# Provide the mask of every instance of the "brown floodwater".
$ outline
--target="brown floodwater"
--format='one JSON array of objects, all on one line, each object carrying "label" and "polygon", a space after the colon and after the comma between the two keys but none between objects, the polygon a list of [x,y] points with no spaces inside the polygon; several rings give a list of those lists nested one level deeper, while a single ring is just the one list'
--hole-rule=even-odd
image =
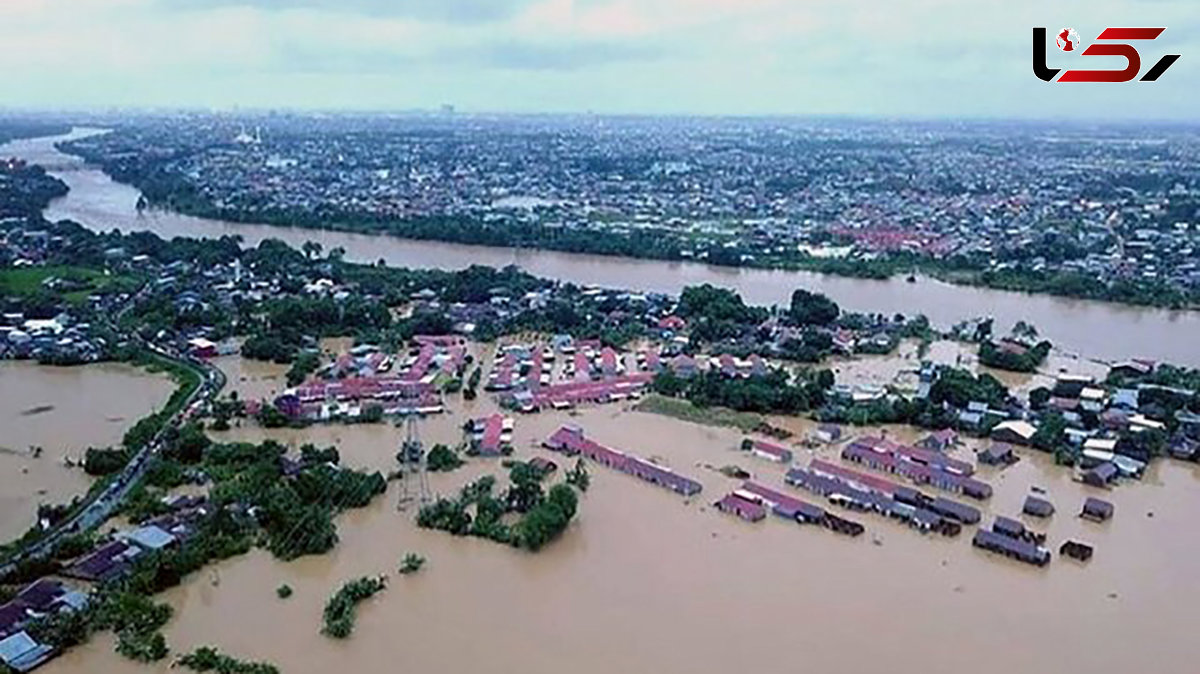
[{"label": "brown floodwater", "polygon": [[[152,409],[164,403],[174,388],[170,379],[123,364],[103,364],[73,367],[51,367],[25,361],[0,361],[0,533],[0,540],[8,541],[24,533],[34,522],[38,503],[65,503],[74,496],[86,492],[92,480],[79,468],[66,468],[64,458],[81,460],[87,446],[103,447],[118,444],[126,430]],[[34,458],[34,446],[43,448],[40,457]]]},{"label": "brown floodwater", "polygon": [[277,364],[272,362],[244,359],[236,355],[214,357],[211,362],[225,375],[227,380],[223,395],[236,391],[242,400],[273,399],[287,388],[286,374],[290,366]]},{"label": "brown floodwater", "polygon": [[[593,485],[583,498],[579,517],[558,542],[536,555],[481,541],[418,529],[411,510],[397,511],[398,485],[371,507],[339,518],[341,544],[329,555],[284,563],[258,551],[194,575],[163,597],[178,610],[165,631],[175,653],[210,644],[243,658],[270,660],[286,672],[511,672],[549,673],[786,671],[799,666],[816,671],[1010,674],[1014,671],[1070,673],[1129,672],[1148,666],[1162,672],[1192,672],[1193,607],[1200,598],[1193,560],[1200,548],[1200,533],[1191,518],[1200,508],[1195,466],[1166,461],[1155,465],[1143,481],[1098,494],[1116,503],[1115,519],[1100,526],[1074,516],[1089,490],[1036,454],[1003,471],[984,468],[981,475],[997,489],[986,510],[1016,516],[1032,485],[1044,488],[1060,511],[1044,526],[1054,547],[1070,536],[1097,545],[1096,555],[1087,566],[1057,557],[1047,569],[1030,568],[971,548],[969,530],[955,540],[923,535],[879,517],[853,514],[869,531],[855,540],[771,518],[753,525],[719,513],[709,505],[737,483],[710,468],[736,462],[768,484],[782,485],[783,467],[735,452],[741,434],[610,406],[517,418],[515,440],[517,456],[547,455],[536,444],[562,422],[579,423],[599,441],[656,459],[704,483],[702,496],[689,500],[603,468],[592,467]],[[305,431],[238,428],[223,437],[337,444],[347,465],[388,469],[404,432],[390,425],[314,427]],[[348,577],[392,573],[390,589],[362,606],[353,638],[341,643],[319,635],[323,602]],[[47,665],[46,673],[142,674],[169,668],[134,664],[113,653],[111,640],[102,638]],[[422,424],[424,442],[458,442],[465,418],[495,408],[482,398],[468,411],[457,408]],[[495,460],[473,459],[460,471],[430,477],[434,492],[451,493],[472,477],[502,471]],[[429,558],[426,568],[412,578],[394,575],[401,556],[413,550]],[[278,600],[273,590],[285,582],[296,590],[293,599]],[[891,428],[888,433],[911,440],[913,429]],[[801,432],[809,422],[793,419],[787,422]],[[798,449],[799,463],[811,455]]]},{"label": "brown floodwater", "polygon": [[915,391],[919,383],[918,375],[923,359],[936,364],[963,368],[977,374],[985,373],[994,376],[1015,394],[1026,397],[1033,388],[1043,387],[1052,388],[1058,374],[1089,375],[1097,381],[1104,381],[1109,367],[1103,363],[1058,349],[1053,350],[1036,373],[1021,373],[1002,370],[981,365],[978,360],[976,345],[950,340],[932,341],[922,356],[917,340],[903,340],[893,353],[884,355],[860,355],[830,358],[824,365],[833,370],[839,384],[872,387],[896,387],[903,391]]},{"label": "brown floodwater", "polygon": [[923,277],[910,284],[900,277],[885,281],[857,279],[796,271],[741,269],[702,264],[631,259],[533,250],[473,246],[340,232],[224,222],[159,211],[136,212],[137,189],[114,181],[101,171],[55,149],[54,142],[103,132],[95,129],[77,129],[67,136],[15,141],[0,147],[0,156],[18,156],[43,165],[71,187],[68,195],[52,203],[44,215],[51,220],[70,219],[95,230],[151,231],[163,236],[213,237],[238,234],[251,246],[265,238],[276,238],[297,246],[308,240],[320,242],[326,250],[342,247],[351,261],[374,262],[381,259],[390,265],[458,269],[474,264],[497,266],[515,264],[539,276],[602,286],[675,293],[688,285],[710,283],[736,290],[749,302],[760,304],[786,304],[797,286],[823,292],[851,310],[867,312],[925,314],[941,328],[981,314],[995,316],[998,330],[1005,330],[1020,319],[1035,324],[1043,335],[1071,351],[1111,361],[1140,356],[1200,367],[1200,349],[1194,336],[1200,333],[1200,312],[1163,310],[952,285]]}]

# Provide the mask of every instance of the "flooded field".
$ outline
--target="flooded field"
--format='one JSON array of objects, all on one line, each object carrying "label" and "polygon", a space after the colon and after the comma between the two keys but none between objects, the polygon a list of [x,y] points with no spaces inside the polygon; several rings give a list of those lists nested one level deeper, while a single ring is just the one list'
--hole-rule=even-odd
[{"label": "flooded field", "polygon": [[272,399],[287,389],[286,373],[290,366],[263,361],[244,359],[237,355],[217,356],[210,361],[227,377],[226,388],[221,392],[225,395],[235,391],[242,400]]},{"label": "flooded field", "polygon": [[118,444],[126,430],[149,411],[165,402],[175,387],[168,377],[149,374],[128,365],[105,364],[66,368],[41,366],[30,362],[0,361],[0,472],[0,540],[8,541],[22,534],[32,525],[39,503],[61,503],[87,491],[92,480],[79,468],[66,468],[64,458],[81,460],[88,446],[103,447]]},{"label": "flooded field", "polygon": [[934,364],[965,368],[976,374],[986,373],[995,377],[1019,397],[1027,397],[1030,391],[1039,387],[1053,388],[1056,375],[1063,373],[1088,375],[1099,381],[1104,381],[1109,368],[1102,363],[1058,350],[1052,351],[1037,373],[1021,373],[1001,370],[981,365],[978,361],[976,345],[950,340],[932,341],[923,355],[916,340],[903,340],[893,353],[885,355],[860,355],[832,358],[824,365],[835,371],[837,382],[862,387],[895,387],[902,391],[914,392],[918,385],[918,375],[923,359]]},{"label": "flooded field", "polygon": [[[341,545],[331,554],[282,564],[259,551],[195,575],[163,598],[178,609],[165,634],[176,653],[211,644],[244,658],[272,661],[285,672],[510,672],[551,673],[780,671],[802,661],[805,671],[979,672],[1127,672],[1153,661],[1156,672],[1191,672],[1193,606],[1200,598],[1193,562],[1200,538],[1191,516],[1200,506],[1194,466],[1162,461],[1142,481],[1100,494],[1072,481],[1069,473],[1028,452],[1013,467],[980,471],[997,489],[986,510],[1016,516],[1031,486],[1043,487],[1060,511],[1045,525],[1055,549],[1067,536],[1092,543],[1098,552],[1087,566],[1057,557],[1046,570],[1009,562],[970,547],[970,528],[956,540],[924,535],[874,515],[851,514],[869,530],[856,540],[772,518],[753,525],[717,512],[709,505],[737,483],[707,467],[736,462],[768,485],[781,486],[783,467],[736,452],[741,434],[608,406],[516,418],[516,455],[549,455],[535,445],[564,421],[581,424],[597,441],[655,459],[703,483],[705,492],[691,500],[594,465],[592,487],[583,498],[580,515],[563,538],[538,555],[527,554],[486,542],[418,529],[412,511],[397,512],[398,484],[371,507],[340,518]],[[223,437],[337,444],[347,465],[388,469],[404,432],[390,425],[314,427],[305,431],[239,428]],[[390,589],[362,606],[355,635],[342,643],[319,636],[321,606],[336,587],[350,576],[393,573]],[[169,662],[145,667],[122,659],[103,638],[46,666],[47,674],[140,674],[167,670]],[[457,443],[465,419],[493,408],[491,400],[480,399],[470,411],[459,407],[422,425],[425,443]],[[457,472],[430,477],[434,492],[449,493],[478,475],[503,471],[495,460],[474,459]],[[1116,518],[1100,526],[1075,517],[1088,493],[1114,501]],[[399,559],[412,550],[428,558],[427,568],[413,577],[395,577]],[[290,601],[278,600],[273,590],[284,582],[296,589]],[[797,462],[808,463],[809,451],[797,449]],[[974,444],[957,451],[969,458]]]}]

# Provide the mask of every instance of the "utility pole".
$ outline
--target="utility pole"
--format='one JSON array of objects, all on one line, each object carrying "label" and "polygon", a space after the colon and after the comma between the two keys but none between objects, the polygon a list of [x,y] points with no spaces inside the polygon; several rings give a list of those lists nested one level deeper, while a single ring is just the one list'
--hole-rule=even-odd
[{"label": "utility pole", "polygon": [[405,437],[401,444],[399,456],[402,475],[402,487],[397,510],[404,510],[414,499],[422,506],[428,504],[432,499],[427,474],[426,453],[420,438],[418,423],[421,415],[414,410],[404,416]]}]

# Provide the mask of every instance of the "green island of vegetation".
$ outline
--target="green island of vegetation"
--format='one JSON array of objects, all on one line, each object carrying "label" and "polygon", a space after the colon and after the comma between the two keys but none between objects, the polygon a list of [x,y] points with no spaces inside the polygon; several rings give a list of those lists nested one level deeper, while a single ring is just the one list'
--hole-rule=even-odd
[{"label": "green island of vegetation", "polygon": [[244,662],[222,653],[217,649],[205,646],[198,649],[179,658],[176,665],[201,673],[212,672],[216,674],[279,674],[279,669],[272,664],[257,662]]},{"label": "green island of vegetation", "polygon": [[328,601],[324,609],[322,634],[337,639],[344,639],[349,637],[353,631],[358,604],[386,589],[387,581],[385,576],[375,578],[363,577],[345,583]]},{"label": "green island of vegetation", "polygon": [[403,575],[409,575],[417,572],[425,565],[426,559],[421,555],[414,553],[408,553],[402,560],[398,572]]},{"label": "green island of vegetation", "polygon": [[[485,538],[535,552],[562,534],[577,512],[578,496],[569,484],[556,484],[547,491],[541,486],[546,473],[536,466],[525,462],[513,462],[510,471],[510,486],[504,493],[495,494],[496,480],[494,476],[485,476],[463,487],[456,498],[440,498],[419,510],[417,522],[421,527],[446,531],[455,535],[467,535]],[[519,519],[510,525],[503,520],[510,513],[519,514]]]},{"label": "green island of vegetation", "polygon": [[462,466],[464,462],[455,451],[445,444],[440,443],[434,445],[429,451],[426,457],[427,469],[433,472],[447,472],[452,471]]}]

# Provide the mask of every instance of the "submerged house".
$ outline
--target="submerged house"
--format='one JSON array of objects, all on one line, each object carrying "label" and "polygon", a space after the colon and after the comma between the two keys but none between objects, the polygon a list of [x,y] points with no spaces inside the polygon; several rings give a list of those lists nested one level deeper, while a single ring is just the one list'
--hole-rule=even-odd
[{"label": "submerged house", "polygon": [[641,372],[632,374],[616,376],[601,380],[592,380],[586,377],[567,382],[539,387],[537,391],[531,394],[531,409],[563,409],[586,403],[605,403],[639,397],[644,389],[654,379],[654,374],[649,372]]},{"label": "submerged house", "polygon": [[1014,444],[1029,445],[1037,429],[1029,422],[1017,420],[1007,420],[999,423],[992,429],[991,436],[995,441]]},{"label": "submerged house", "polygon": [[937,468],[946,472],[963,476],[971,476],[974,472],[974,466],[970,463],[949,457],[937,451],[919,448],[897,443],[880,436],[863,436],[852,441],[848,447],[856,453],[867,452],[890,456],[896,459],[915,464]]},{"label": "submerged house", "polygon": [[816,441],[828,444],[831,444],[840,441],[842,437],[842,429],[837,425],[825,423],[820,425],[813,431],[812,436]]},{"label": "submerged house", "polygon": [[48,661],[54,654],[54,648],[36,641],[26,631],[20,631],[0,640],[0,663],[4,664],[7,669],[21,674],[31,671]]},{"label": "submerged house", "polygon": [[549,450],[572,456],[583,456],[602,465],[615,469],[643,480],[672,490],[685,496],[692,496],[702,491],[702,485],[698,482],[636,456],[603,446],[585,437],[583,430],[579,426],[565,425],[554,432],[543,444]]},{"label": "submerged house", "polygon": [[0,671],[28,672],[49,660],[57,652],[52,646],[40,643],[25,630],[37,620],[56,614],[72,612],[86,608],[89,600],[87,594],[67,588],[60,582],[43,578],[25,587],[10,600],[0,606]]},{"label": "submerged house", "polygon": [[1046,500],[1031,495],[1026,498],[1023,507],[1023,513],[1031,516],[1043,518],[1049,517],[1053,515],[1055,511],[1053,504]]},{"label": "submerged house", "polygon": [[1015,454],[1011,446],[1003,443],[994,443],[979,453],[978,458],[979,462],[984,464],[996,466],[1007,466],[1017,462],[1019,459]]},{"label": "submerged house", "polygon": [[755,522],[764,519],[766,515],[766,509],[754,494],[741,490],[735,490],[713,504],[717,509],[723,512],[736,515],[746,521]]},{"label": "submerged house", "polygon": [[472,420],[472,429],[469,450],[480,456],[491,457],[506,455],[512,452],[511,443],[514,423],[512,418],[496,413],[483,418]]},{"label": "submerged house", "polygon": [[1106,487],[1116,480],[1119,474],[1119,470],[1115,464],[1111,462],[1107,462],[1095,466],[1085,471],[1082,476],[1082,480],[1088,485],[1096,487]]},{"label": "submerged house", "polygon": [[785,481],[789,484],[827,498],[831,503],[854,510],[872,512],[903,521],[922,532],[935,531],[948,536],[957,535],[961,530],[961,524],[953,519],[939,514],[922,505],[904,502],[894,496],[899,486],[887,480],[864,474],[815,458],[807,469],[795,468],[786,473]]},{"label": "submerged house", "polygon": [[755,440],[751,442],[749,449],[750,453],[760,458],[781,463],[790,463],[793,459],[793,455],[792,451],[782,446],[768,442],[759,440]]},{"label": "submerged house", "polygon": [[1114,505],[1099,498],[1089,497],[1084,502],[1080,515],[1083,518],[1098,522],[1106,521],[1111,518],[1114,512]]},{"label": "submerged house", "polygon": [[997,515],[990,530],[982,529],[976,532],[973,542],[974,546],[1027,563],[1043,566],[1050,561],[1050,552],[1041,546],[1045,539],[1044,535],[1029,531],[1020,521]]},{"label": "submerged house", "polygon": [[866,529],[860,523],[839,517],[820,507],[759,484],[748,481],[742,485],[741,491],[753,495],[759,502],[768,507],[778,516],[804,524],[818,524],[838,533],[853,536],[860,535]]},{"label": "submerged house", "polygon": [[927,503],[926,507],[933,512],[961,523],[971,525],[980,523],[981,517],[980,511],[972,506],[941,497],[937,497]]},{"label": "submerged house", "polygon": [[959,442],[957,432],[952,429],[947,428],[931,433],[920,440],[916,445],[921,448],[932,451],[943,452],[947,451],[955,446]]},{"label": "submerged house", "polygon": [[102,582],[112,580],[125,574],[130,568],[134,560],[142,553],[141,549],[122,541],[112,541],[80,559],[74,564],[63,572],[65,576],[93,582]]},{"label": "submerged house", "polygon": [[1072,540],[1068,540],[1061,545],[1059,554],[1082,561],[1089,561],[1093,555],[1094,550],[1093,546]]},{"label": "submerged house", "polygon": [[1026,530],[1024,526],[1021,522],[1002,516],[997,516],[994,521],[991,529],[997,533],[1016,538],[1023,538]]},{"label": "submerged house", "polygon": [[972,542],[974,546],[983,549],[1020,561],[1040,566],[1044,566],[1050,562],[1050,552],[1032,542],[985,529],[981,529],[976,532]]},{"label": "submerged house", "polygon": [[868,444],[861,439],[853,442],[842,450],[842,458],[848,461],[865,465],[875,470],[903,476],[918,484],[924,484],[979,499],[988,499],[992,494],[991,486],[970,476],[974,468],[969,464],[955,460],[935,452],[906,447],[883,441],[884,444]]}]

